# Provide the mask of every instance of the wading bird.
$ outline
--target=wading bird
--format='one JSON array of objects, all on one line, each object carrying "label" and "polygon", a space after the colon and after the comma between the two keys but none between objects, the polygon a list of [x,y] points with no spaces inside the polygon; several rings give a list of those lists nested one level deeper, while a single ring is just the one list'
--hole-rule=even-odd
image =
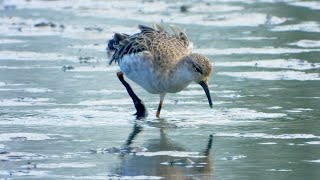
[{"label": "wading bird", "polygon": [[140,32],[132,35],[128,35],[123,33],[115,33],[112,39],[108,41],[108,45],[107,50],[109,55],[112,56],[109,65],[114,62],[118,63],[121,71],[117,72],[117,76],[124,86],[132,99],[137,111],[135,115],[140,116],[146,116],[146,109],[142,101],[134,92],[128,83],[124,79],[124,75],[150,93],[160,95],[160,100],[156,114],[156,117],[160,118],[160,112],[163,105],[164,98],[167,93],[176,93],[181,91],[185,88],[192,82],[200,84],[204,90],[211,108],[212,108],[212,102],[208,86],[208,80],[212,70],[212,67],[208,58],[202,54],[192,53],[192,48],[187,36],[179,27],[172,25],[171,28],[174,34],[170,34],[164,30],[164,28],[155,23],[153,28],[142,25],[139,25]]}]

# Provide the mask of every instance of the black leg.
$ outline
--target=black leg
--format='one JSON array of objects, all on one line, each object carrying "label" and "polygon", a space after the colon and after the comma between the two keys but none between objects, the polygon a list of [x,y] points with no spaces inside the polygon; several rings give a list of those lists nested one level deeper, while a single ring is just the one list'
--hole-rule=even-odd
[{"label": "black leg", "polygon": [[123,74],[120,70],[120,72],[117,72],[117,75],[122,84],[124,85],[129,95],[132,99],[134,103],[134,105],[137,111],[134,115],[135,115],[139,118],[141,117],[145,117],[147,114],[146,109],[142,101],[133,91],[129,84],[124,80]]}]

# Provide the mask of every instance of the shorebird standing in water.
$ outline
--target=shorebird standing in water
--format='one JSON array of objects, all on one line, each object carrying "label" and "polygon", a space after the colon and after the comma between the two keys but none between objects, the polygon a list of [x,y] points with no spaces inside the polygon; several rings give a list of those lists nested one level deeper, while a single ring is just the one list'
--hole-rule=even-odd
[{"label": "shorebird standing in water", "polygon": [[212,70],[210,62],[208,58],[201,54],[196,53],[192,53],[192,49],[189,41],[185,33],[178,26],[170,26],[174,34],[171,35],[164,30],[160,25],[154,23],[154,28],[141,25],[139,25],[140,32],[133,35],[129,35],[121,33],[115,33],[113,39],[109,40],[107,49],[109,55],[113,55],[109,63],[117,62],[121,70],[117,74],[118,77],[127,90],[134,103],[135,107],[137,111],[135,115],[140,117],[146,115],[146,109],[142,101],[133,91],[129,84],[124,79],[124,75],[150,93],[160,95],[160,100],[156,115],[159,118],[164,99],[167,93],[176,93],[181,91],[185,88],[192,82],[200,84],[204,90],[211,108],[212,108],[212,102],[208,86],[208,79]]}]

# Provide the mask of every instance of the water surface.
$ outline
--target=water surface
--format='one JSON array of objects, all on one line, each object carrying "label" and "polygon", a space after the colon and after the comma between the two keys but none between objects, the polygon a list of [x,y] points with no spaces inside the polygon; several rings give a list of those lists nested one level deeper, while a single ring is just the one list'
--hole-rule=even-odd
[{"label": "water surface", "polygon": [[[245,0],[187,1],[142,1],[138,3],[131,1],[50,1],[34,0],[30,1],[4,0],[0,6],[0,178],[13,179],[226,179],[318,179],[320,166],[320,134],[319,130],[320,68],[320,5],[319,1],[275,0],[249,1]],[[203,89],[194,83],[180,93],[167,95],[161,119],[155,119],[155,114],[159,97],[148,93],[131,82],[134,89],[148,107],[149,116],[145,119],[135,120],[132,102],[116,77],[117,65],[108,66],[104,43],[116,32],[136,33],[138,24],[150,25],[154,22],[162,22],[166,25],[175,24],[185,29],[197,52],[207,54],[215,67],[209,83],[214,101],[214,109],[209,109]]]}]

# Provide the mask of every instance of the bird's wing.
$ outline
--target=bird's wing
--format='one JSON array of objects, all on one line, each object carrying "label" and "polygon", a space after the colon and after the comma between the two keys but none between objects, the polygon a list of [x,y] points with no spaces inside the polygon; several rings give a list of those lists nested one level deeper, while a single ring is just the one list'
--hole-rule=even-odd
[{"label": "bird's wing", "polygon": [[109,63],[111,64],[114,61],[119,62],[124,55],[133,54],[145,51],[148,51],[153,57],[156,63],[175,63],[183,57],[189,53],[189,41],[186,35],[179,27],[174,25],[170,26],[174,34],[172,35],[165,31],[163,27],[155,23],[154,28],[142,25],[139,25],[140,32],[130,36],[126,34],[115,33],[113,39],[109,41],[108,46],[108,50],[114,51],[113,55]]}]

